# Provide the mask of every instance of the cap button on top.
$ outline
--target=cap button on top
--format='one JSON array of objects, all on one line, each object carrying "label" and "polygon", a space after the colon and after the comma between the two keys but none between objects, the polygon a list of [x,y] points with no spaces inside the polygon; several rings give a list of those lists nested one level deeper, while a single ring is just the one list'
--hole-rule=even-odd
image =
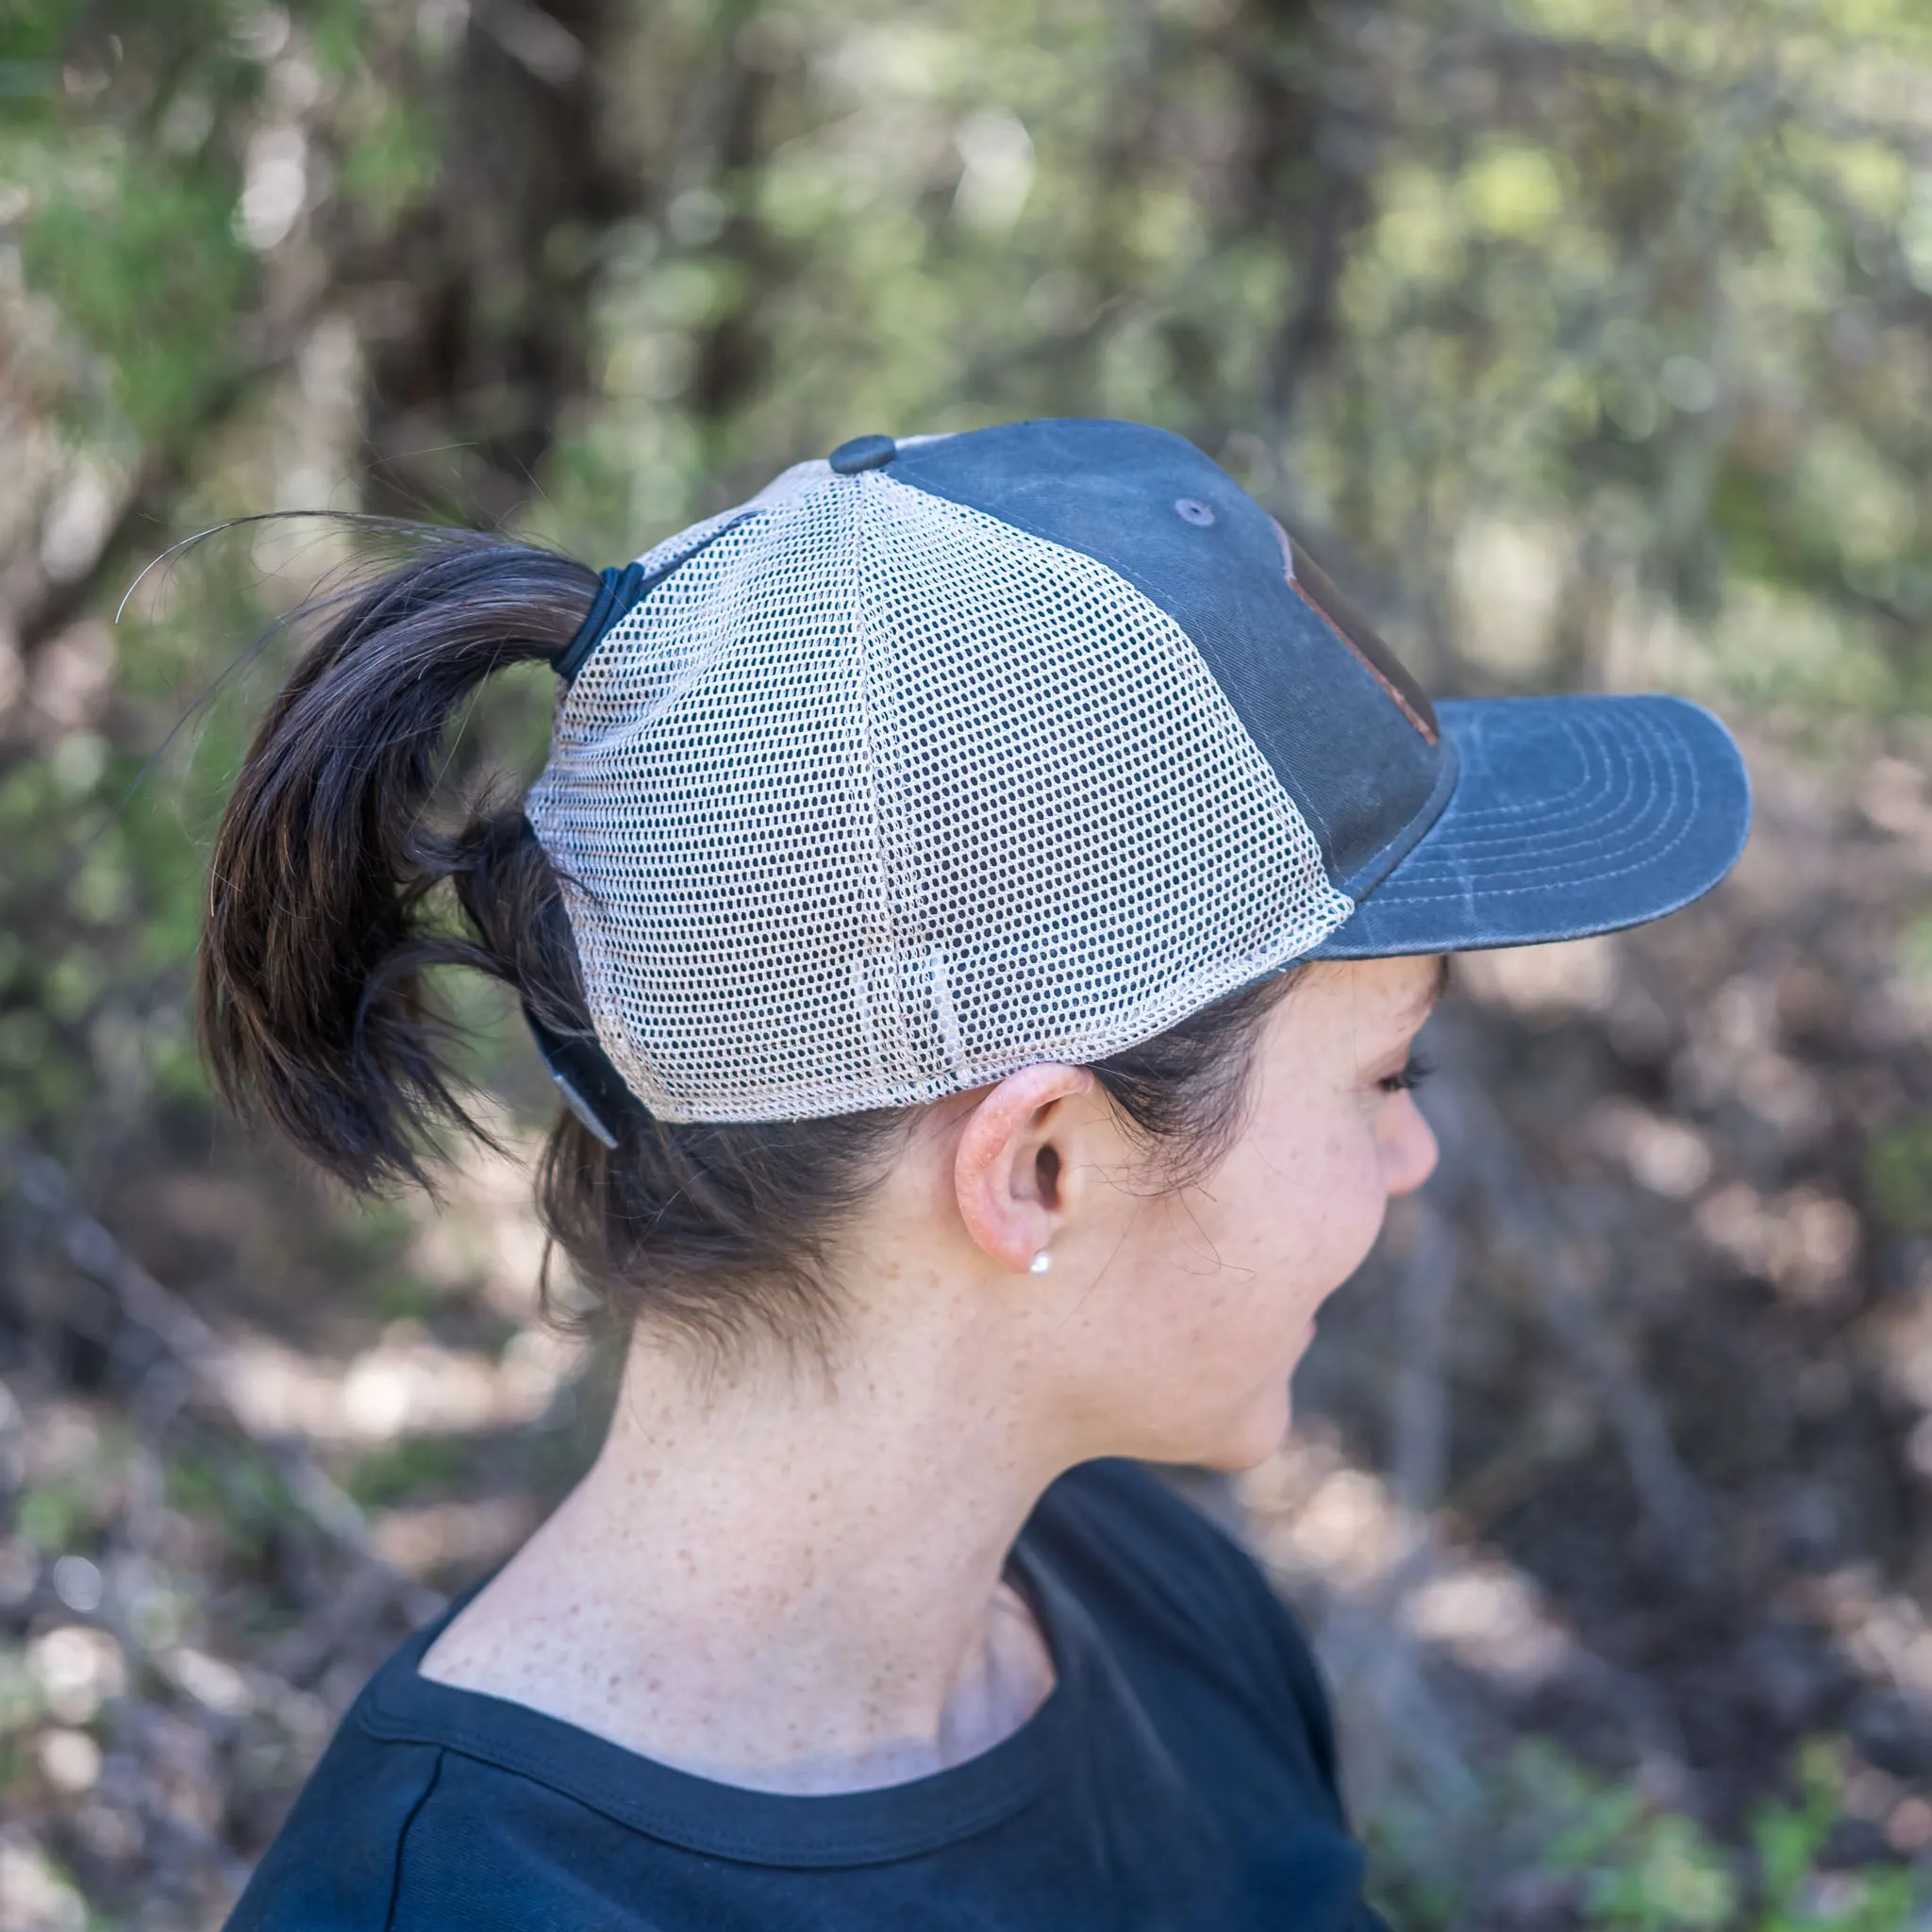
[{"label": "cap button on top", "polygon": [[891,436],[871,433],[849,440],[833,450],[827,459],[830,468],[840,475],[851,475],[883,466],[892,461],[897,454],[897,444]]}]

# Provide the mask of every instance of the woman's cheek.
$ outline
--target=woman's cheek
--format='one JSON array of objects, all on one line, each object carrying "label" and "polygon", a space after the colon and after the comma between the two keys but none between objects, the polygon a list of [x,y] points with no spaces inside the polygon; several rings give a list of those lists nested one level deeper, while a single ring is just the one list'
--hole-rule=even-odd
[{"label": "woman's cheek", "polygon": [[1373,1249],[1386,1217],[1388,1196],[1380,1150],[1373,1131],[1365,1133],[1345,1168],[1332,1174],[1326,1193],[1331,1238],[1328,1248],[1323,1294],[1330,1293],[1352,1275]]},{"label": "woman's cheek", "polygon": [[1246,1264],[1273,1280],[1274,1306],[1286,1288],[1299,1309],[1308,1312],[1354,1272],[1374,1245],[1386,1213],[1387,1198],[1375,1110],[1353,1107],[1344,1095],[1322,1111],[1326,1132],[1273,1135],[1257,1140],[1240,1162],[1239,1191],[1227,1187],[1228,1174],[1217,1188],[1227,1241],[1217,1244],[1224,1260],[1231,1260],[1244,1247],[1252,1257]]}]

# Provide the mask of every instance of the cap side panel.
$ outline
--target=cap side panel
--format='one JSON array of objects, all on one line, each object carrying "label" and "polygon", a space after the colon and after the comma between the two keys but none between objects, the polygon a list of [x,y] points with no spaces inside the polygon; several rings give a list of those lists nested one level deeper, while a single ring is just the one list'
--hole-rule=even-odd
[{"label": "cap side panel", "polygon": [[1065,419],[974,431],[903,453],[889,473],[898,481],[970,507],[1103,563],[1172,617],[1193,642],[1248,733],[1317,834],[1337,884],[1359,874],[1440,797],[1443,754],[1413,723],[1381,676],[1291,585],[1274,521],[1221,468],[1179,437],[1134,424]]},{"label": "cap side panel", "polygon": [[929,1077],[951,1087],[1048,1055],[1091,1059],[1117,1048],[1158,987],[1253,954],[1310,914],[1320,924],[1340,910],[1312,836],[1194,651],[1174,622],[1094,559],[1028,537],[998,520],[905,488],[889,470],[865,479],[894,541],[869,545],[867,600],[880,636],[891,640],[893,702],[882,772],[888,842],[901,860],[893,923],[908,958],[933,960],[932,985],[947,988],[959,1047],[962,1066],[938,1052]]},{"label": "cap side panel", "polygon": [[896,480],[886,469],[824,479],[725,532],[617,625],[566,696],[528,814],[560,872],[600,1042],[641,1100],[670,1119],[800,1118],[928,1100],[1050,1058],[1091,1061],[1132,1044],[1314,946],[1354,909],[1329,881],[1318,840],[1180,625],[1101,562]]}]

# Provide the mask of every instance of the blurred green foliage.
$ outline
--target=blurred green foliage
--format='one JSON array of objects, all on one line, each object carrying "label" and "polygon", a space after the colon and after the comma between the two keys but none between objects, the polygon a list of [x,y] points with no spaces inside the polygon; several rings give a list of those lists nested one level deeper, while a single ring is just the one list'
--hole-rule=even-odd
[{"label": "blurred green foliage", "polygon": [[1922,1115],[1893,1125],[1875,1136],[1867,1151],[1867,1185],[1872,1206],[1883,1224],[1895,1233],[1907,1236],[1932,1234],[1932,1115]]},{"label": "blurred green foliage", "polygon": [[1850,1872],[1835,1869],[1829,1847],[1847,1811],[1843,1747],[1824,1739],[1805,1745],[1791,1770],[1796,1802],[1763,1806],[1751,1819],[1748,1852],[1730,1850],[1688,1816],[1656,1805],[1631,1786],[1607,1778],[1545,1740],[1526,1741],[1473,1793],[1457,1848],[1444,1844],[1445,1821],[1393,1808],[1371,1829],[1372,1867],[1385,1909],[1396,1924],[1458,1925],[1478,1923],[1485,1887],[1499,1870],[1513,1873],[1568,1922],[1607,1932],[1907,1932],[1921,1897],[1912,1873],[1899,1868]]},{"label": "blurred green foliage", "polygon": [[469,1446],[459,1440],[446,1437],[405,1436],[368,1451],[358,1459],[344,1483],[350,1496],[364,1508],[377,1508],[452,1486],[462,1474],[473,1454]]},{"label": "blurred green foliage", "polygon": [[[557,458],[542,527],[611,555],[716,499],[719,471],[741,486],[857,427],[952,428],[1022,413],[1074,411],[1144,416],[1205,440],[1249,482],[1341,549],[1406,646],[1441,677],[1491,684],[1649,680],[1830,705],[1925,703],[1922,630],[1932,598],[1923,500],[1931,184],[1874,82],[1883,65],[1924,76],[1928,51],[1924,16],[1845,7],[1726,9],[1523,4],[1448,17],[1396,5],[1338,15],[1221,5],[1160,7],[1141,21],[1048,1],[992,8],[760,10],[772,156],[679,189],[658,217],[613,232],[596,295],[595,395]],[[666,8],[642,36],[663,75],[691,72],[710,14]],[[741,402],[709,404],[725,356],[756,372]],[[677,123],[661,91],[638,101],[642,116]]]},{"label": "blurred green foliage", "polygon": [[1840,1748],[1822,1739],[1805,1747],[1797,1767],[1802,1798],[1796,1806],[1767,1807],[1754,1823],[1753,1840],[1757,1857],[1760,1932],[1824,1932],[1826,1927],[1841,1928],[1841,1932],[1896,1932],[1910,1923],[1918,1891],[1912,1873],[1898,1870],[1836,1875],[1821,1884],[1818,1870],[1823,1853],[1843,1811],[1845,1779]]}]

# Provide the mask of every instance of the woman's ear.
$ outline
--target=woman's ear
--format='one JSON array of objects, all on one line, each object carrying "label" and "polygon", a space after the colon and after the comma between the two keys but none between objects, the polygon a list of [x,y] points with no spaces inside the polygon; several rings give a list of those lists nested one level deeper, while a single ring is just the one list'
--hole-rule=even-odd
[{"label": "woman's ear", "polygon": [[1094,1076],[1084,1068],[1054,1063],[1027,1067],[983,1091],[967,1119],[954,1158],[955,1183],[961,1218],[974,1242],[991,1257],[1016,1272],[1029,1271],[1039,1255],[1048,1254],[1065,1210],[1064,1181],[1070,1163],[1062,1144],[1068,1124],[1064,1103],[1093,1090]]}]

